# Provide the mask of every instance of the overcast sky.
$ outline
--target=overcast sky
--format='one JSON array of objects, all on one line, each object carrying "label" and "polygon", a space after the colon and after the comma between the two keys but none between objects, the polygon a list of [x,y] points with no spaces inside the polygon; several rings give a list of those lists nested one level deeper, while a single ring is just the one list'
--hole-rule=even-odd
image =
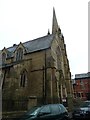
[{"label": "overcast sky", "polygon": [[87,73],[88,71],[88,0],[0,0],[0,50],[2,50],[5,46],[6,48],[11,46],[14,44],[18,44],[21,42],[25,42],[29,40],[31,40],[35,38],[41,37],[47,34],[48,30],[52,31],[52,24],[53,6],[55,9],[56,15],[58,23],[64,36],[66,45],[68,58],[69,60],[70,68],[72,75],[83,73]]}]

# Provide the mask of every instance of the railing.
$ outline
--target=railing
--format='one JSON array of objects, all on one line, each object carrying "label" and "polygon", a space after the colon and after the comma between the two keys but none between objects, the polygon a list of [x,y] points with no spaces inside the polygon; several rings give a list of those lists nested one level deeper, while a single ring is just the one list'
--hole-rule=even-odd
[{"label": "railing", "polygon": [[3,100],[2,101],[2,110],[3,112],[8,111],[8,112],[11,111],[20,111],[27,110],[28,106],[28,100],[26,99],[18,99],[20,100],[14,99],[16,100],[9,99],[5,99]]}]

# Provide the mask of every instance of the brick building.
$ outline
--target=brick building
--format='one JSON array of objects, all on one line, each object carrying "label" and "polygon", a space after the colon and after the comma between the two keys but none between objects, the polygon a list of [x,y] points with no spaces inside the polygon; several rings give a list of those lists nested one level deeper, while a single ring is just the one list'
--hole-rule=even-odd
[{"label": "brick building", "polygon": [[74,95],[75,98],[81,98],[83,100],[90,100],[90,72],[87,73],[80,74],[76,74],[75,76],[74,83],[73,85]]},{"label": "brick building", "polygon": [[55,13],[55,12],[54,8],[53,11],[52,34],[49,33],[45,36],[32,40],[28,41],[24,43],[20,42],[18,45],[14,44],[14,45],[8,48],[5,48],[1,50],[2,57],[0,69],[1,73],[0,78],[1,76],[1,81],[3,105],[3,110],[10,111],[11,109],[14,110],[27,109],[33,106],[34,105],[40,104],[55,103],[62,103],[64,99],[68,101],[67,102],[69,109],[72,109],[72,93],[71,75],[69,65],[69,61],[67,55],[66,49],[66,45],[64,41],[64,37],[61,32],[61,30],[58,25]]}]

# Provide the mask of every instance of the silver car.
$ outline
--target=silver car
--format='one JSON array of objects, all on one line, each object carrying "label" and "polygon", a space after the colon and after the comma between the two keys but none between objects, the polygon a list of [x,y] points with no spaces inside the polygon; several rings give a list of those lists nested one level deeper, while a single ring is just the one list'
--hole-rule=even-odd
[{"label": "silver car", "polygon": [[81,119],[90,119],[90,101],[84,101],[83,104],[82,104],[77,108],[75,108],[72,114],[74,120],[78,119],[76,120]]}]

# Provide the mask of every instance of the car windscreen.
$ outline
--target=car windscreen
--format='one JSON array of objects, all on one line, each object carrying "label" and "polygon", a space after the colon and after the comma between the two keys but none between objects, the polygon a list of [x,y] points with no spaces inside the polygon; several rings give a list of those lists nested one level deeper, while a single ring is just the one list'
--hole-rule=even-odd
[{"label": "car windscreen", "polygon": [[[29,110],[23,115],[22,116],[21,118],[24,119],[24,118],[28,118],[33,116],[37,114],[37,113],[40,108],[41,107],[34,107]],[[20,119],[20,120],[21,120],[21,119]]]},{"label": "car windscreen", "polygon": [[33,107],[33,108],[29,110],[26,114],[27,115],[36,115],[38,111],[40,108],[41,107]]}]

